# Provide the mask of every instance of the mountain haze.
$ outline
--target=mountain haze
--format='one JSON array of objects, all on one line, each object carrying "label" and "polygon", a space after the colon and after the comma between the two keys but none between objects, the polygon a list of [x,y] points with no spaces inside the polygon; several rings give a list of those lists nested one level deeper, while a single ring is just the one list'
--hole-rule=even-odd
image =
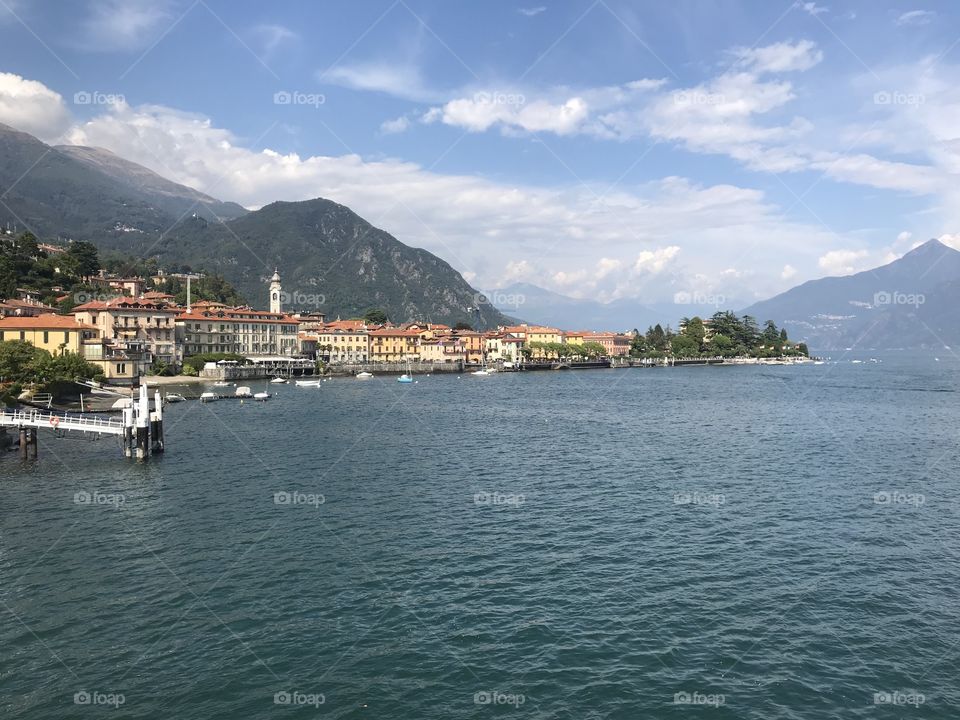
[{"label": "mountain haze", "polygon": [[936,240],[930,240],[889,264],[849,276],[824,278],[807,282],[775,297],[752,305],[743,311],[762,321],[769,319],[786,326],[791,337],[805,340],[815,350],[833,350],[853,347],[876,349],[939,347],[946,345],[960,345],[960,320],[956,310],[960,305],[960,253]]}]

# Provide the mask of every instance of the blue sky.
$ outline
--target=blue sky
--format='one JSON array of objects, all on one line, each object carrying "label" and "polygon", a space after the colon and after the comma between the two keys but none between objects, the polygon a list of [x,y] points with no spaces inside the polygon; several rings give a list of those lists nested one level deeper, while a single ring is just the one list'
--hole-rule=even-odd
[{"label": "blue sky", "polygon": [[960,11],[947,2],[591,2],[218,2],[214,0],[93,0],[37,2],[0,0],[0,120],[52,142],[100,145],[172,179],[253,208],[272,202],[321,196],[342,202],[402,241],[440,254],[477,286],[488,289],[524,280],[567,294],[606,301],[631,296],[650,303],[697,296],[739,307],[813,277],[846,273],[887,262],[932,236],[956,244],[960,110]]}]

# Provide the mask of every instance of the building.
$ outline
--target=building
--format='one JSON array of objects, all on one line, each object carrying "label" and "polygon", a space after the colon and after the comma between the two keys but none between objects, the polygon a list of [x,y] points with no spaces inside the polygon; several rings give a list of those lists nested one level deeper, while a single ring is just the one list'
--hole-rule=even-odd
[{"label": "building", "polygon": [[464,362],[465,358],[465,351],[462,343],[458,338],[446,337],[448,338],[421,339],[419,346],[419,356],[421,361],[440,364]]},{"label": "building", "polygon": [[100,344],[101,330],[95,325],[77,322],[74,317],[52,314],[45,314],[36,316],[8,317],[0,318],[0,341],[23,341],[57,356],[69,353],[85,356],[85,346]]},{"label": "building", "polygon": [[370,341],[368,328],[363,320],[338,320],[323,324],[316,332],[317,342],[317,357],[329,363],[366,363],[370,358]]},{"label": "building", "polygon": [[190,312],[182,311],[175,318],[177,340],[181,344],[184,357],[202,353],[230,353],[245,356],[278,356],[293,357],[299,353],[298,336],[298,325],[295,319],[286,315],[240,307],[229,307],[219,303],[198,302],[194,304]]},{"label": "building", "polygon": [[102,339],[110,347],[107,356],[123,357],[125,362],[134,364],[133,373],[125,371],[120,375],[124,378],[146,373],[152,364],[159,361],[177,367],[182,359],[177,342],[175,321],[179,310],[164,303],[124,297],[104,301],[98,300],[76,306],[71,312],[78,322],[95,326],[101,330]]},{"label": "building", "polygon": [[486,350],[487,360],[491,362],[501,361],[513,363],[519,362],[522,359],[520,350],[524,344],[524,340],[508,333],[493,333],[486,336]]},{"label": "building", "polygon": [[0,316],[7,317],[34,317],[46,314],[56,313],[56,308],[46,305],[35,299],[31,299],[23,300],[13,298],[0,302]]},{"label": "building", "polygon": [[631,341],[631,337],[625,334],[608,332],[585,332],[583,336],[585,342],[593,342],[598,343],[603,346],[607,357],[614,357],[625,356],[629,354]]},{"label": "building", "polygon": [[270,312],[276,314],[282,314],[282,308],[283,298],[280,275],[275,267],[275,271],[270,280],[269,291],[269,300]]},{"label": "building", "polygon": [[420,331],[416,329],[384,328],[372,329],[368,332],[369,344],[369,361],[374,362],[401,362],[409,360],[417,360],[419,356]]}]

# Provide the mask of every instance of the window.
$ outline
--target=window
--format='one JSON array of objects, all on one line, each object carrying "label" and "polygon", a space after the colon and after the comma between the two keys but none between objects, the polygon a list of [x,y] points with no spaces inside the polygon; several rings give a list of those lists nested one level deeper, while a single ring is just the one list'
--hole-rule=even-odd
[{"label": "window", "polygon": [[69,331],[64,331],[64,343],[68,344],[69,342]]},{"label": "window", "polygon": [[49,332],[45,330],[44,332],[43,330],[43,343],[48,345],[49,341]]}]

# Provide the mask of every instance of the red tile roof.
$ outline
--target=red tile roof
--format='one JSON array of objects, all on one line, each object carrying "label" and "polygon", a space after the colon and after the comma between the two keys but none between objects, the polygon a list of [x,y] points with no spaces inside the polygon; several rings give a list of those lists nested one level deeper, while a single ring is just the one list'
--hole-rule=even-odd
[{"label": "red tile roof", "polygon": [[52,314],[43,314],[33,317],[10,317],[0,318],[0,329],[53,329],[76,330],[98,330],[96,326],[77,322],[74,317]]}]

